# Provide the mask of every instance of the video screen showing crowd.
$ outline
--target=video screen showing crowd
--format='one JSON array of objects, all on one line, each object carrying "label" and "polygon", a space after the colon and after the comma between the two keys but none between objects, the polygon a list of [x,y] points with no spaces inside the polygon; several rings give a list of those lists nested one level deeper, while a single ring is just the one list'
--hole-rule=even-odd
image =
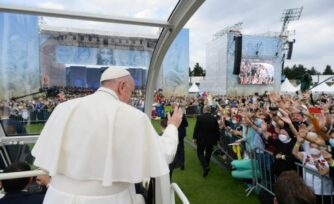
[{"label": "video screen showing crowd", "polygon": [[273,84],[274,80],[274,70],[273,61],[271,60],[255,59],[251,59],[243,58],[241,61],[240,72],[239,76],[240,82],[240,84],[247,85],[245,84],[260,85],[269,85]]}]

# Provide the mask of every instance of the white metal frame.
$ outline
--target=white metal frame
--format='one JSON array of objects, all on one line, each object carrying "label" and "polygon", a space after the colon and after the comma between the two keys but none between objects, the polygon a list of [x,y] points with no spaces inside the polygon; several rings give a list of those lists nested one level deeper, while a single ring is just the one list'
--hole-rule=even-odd
[{"label": "white metal frame", "polygon": [[114,23],[123,24],[127,24],[144,26],[157,27],[173,27],[167,22],[156,20],[143,19],[126,17],[121,17],[105,15],[97,14],[93,14],[81,12],[68,11],[40,8],[23,7],[19,6],[0,4],[0,11],[10,13],[18,13],[50,17],[65,18],[69,19],[84,20],[102,22]]},{"label": "white metal frame", "polygon": [[176,183],[172,183],[171,186],[172,191],[171,196],[172,204],[175,204],[175,192],[176,194],[179,198],[183,204],[190,204],[189,200],[187,198],[183,192],[180,188]]},{"label": "white metal frame", "polygon": [[1,173],[0,176],[0,180],[14,179],[18,178],[33,177],[38,176],[47,175],[49,174],[45,171],[41,170],[33,170],[29,171],[14,172],[8,173]]},{"label": "white metal frame", "polygon": [[174,27],[170,28],[163,28],[163,29],[159,37],[158,42],[152,56],[149,69],[147,82],[146,86],[145,105],[145,112],[149,117],[151,114],[152,106],[154,90],[164,57],[168,50],[171,44],[179,32],[187,22],[190,18],[196,11],[204,2],[206,0],[180,0],[178,4],[175,8],[168,20],[168,22]]}]

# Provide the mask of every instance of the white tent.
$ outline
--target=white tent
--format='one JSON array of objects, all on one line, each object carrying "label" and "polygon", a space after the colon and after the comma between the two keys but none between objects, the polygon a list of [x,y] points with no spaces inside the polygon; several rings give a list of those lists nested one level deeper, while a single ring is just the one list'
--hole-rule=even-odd
[{"label": "white tent", "polygon": [[286,93],[288,92],[289,93],[295,92],[300,90],[300,88],[293,86],[288,79],[287,77],[281,85],[281,89],[280,87],[281,92]]},{"label": "white tent", "polygon": [[300,84],[296,87],[297,91],[299,91],[301,90],[301,84]]},{"label": "white tent", "polygon": [[329,87],[326,83],[323,83],[319,85],[312,89],[311,88],[312,92],[316,93],[317,92],[332,93],[334,92],[333,88]]},{"label": "white tent", "polygon": [[199,93],[200,91],[200,90],[196,84],[194,82],[190,88],[189,88],[188,92],[191,93]]}]

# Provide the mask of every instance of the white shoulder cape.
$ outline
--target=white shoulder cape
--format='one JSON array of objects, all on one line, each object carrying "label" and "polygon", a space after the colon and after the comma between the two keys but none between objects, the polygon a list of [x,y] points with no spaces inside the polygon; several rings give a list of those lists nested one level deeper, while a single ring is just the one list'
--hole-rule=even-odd
[{"label": "white shoulder cape", "polygon": [[71,178],[81,180],[96,180],[101,181],[103,186],[111,186],[113,182],[122,182],[137,183],[148,177],[158,177],[169,173],[168,164],[176,152],[177,142],[177,131],[176,127],[169,125],[165,132],[169,136],[160,138],[154,129],[149,119],[145,114],[134,108],[126,104],[119,101],[115,93],[104,88],[100,88],[97,92],[89,96],[69,101],[61,104],[54,110],[41,133],[39,138],[31,153],[35,156],[35,165],[48,171],[51,176],[58,174],[62,174]]}]

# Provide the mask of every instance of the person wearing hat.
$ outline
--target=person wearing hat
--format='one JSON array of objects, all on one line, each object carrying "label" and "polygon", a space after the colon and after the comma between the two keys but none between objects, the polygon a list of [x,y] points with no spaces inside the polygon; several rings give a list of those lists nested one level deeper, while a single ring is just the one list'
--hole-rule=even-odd
[{"label": "person wearing hat", "polygon": [[134,81],[127,70],[120,68],[109,68],[105,70],[100,79],[101,87],[94,93],[88,96],[67,101],[57,106],[46,123],[32,152],[35,157],[35,165],[47,171],[52,178],[43,204],[72,204],[105,203],[112,204],[116,203],[129,204],[139,204],[135,190],[134,183],[142,182],[145,178],[167,176],[169,172],[168,164],[172,161],[177,148],[178,140],[178,133],[177,129],[182,119],[182,111],[178,108],[174,108],[174,114],[168,118],[168,125],[163,135],[159,137],[146,114],[129,105],[131,94],[134,89]]}]

